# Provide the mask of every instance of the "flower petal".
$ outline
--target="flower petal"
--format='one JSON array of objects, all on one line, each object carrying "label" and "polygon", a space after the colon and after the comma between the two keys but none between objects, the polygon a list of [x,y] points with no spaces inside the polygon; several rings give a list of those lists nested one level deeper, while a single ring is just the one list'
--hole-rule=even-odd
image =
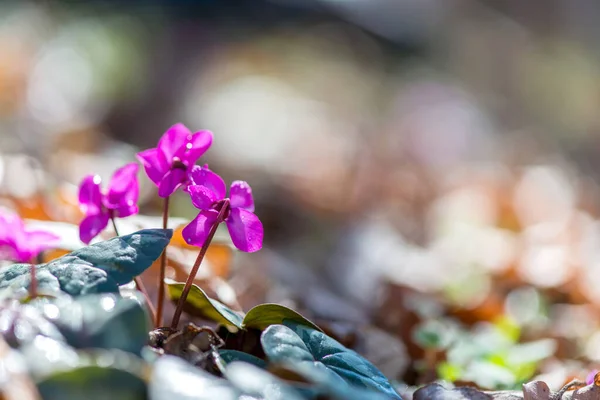
[{"label": "flower petal", "polygon": [[108,213],[102,213],[89,215],[85,218],[84,218],[80,224],[80,240],[85,243],[89,244],[91,240],[95,237],[107,226],[109,219]]},{"label": "flower petal", "polygon": [[50,232],[38,230],[33,231],[25,231],[24,236],[25,240],[17,245],[15,249],[17,261],[22,262],[29,262],[42,251],[47,249],[52,248],[58,244],[61,238]]},{"label": "flower petal", "polygon": [[137,204],[129,205],[125,204],[127,205],[122,205],[117,208],[113,209],[114,215],[114,216],[120,218],[124,218],[129,216],[134,215],[139,213],[139,208]]},{"label": "flower petal", "polygon": [[204,129],[203,131],[199,131],[193,134],[186,144],[186,150],[182,156],[179,156],[182,160],[188,167],[194,165],[197,161],[210,147],[212,143],[213,139],[213,133]]},{"label": "flower petal", "polygon": [[169,164],[172,163],[174,156],[178,156],[181,160],[186,150],[186,144],[190,141],[191,131],[186,126],[181,123],[178,123],[169,128],[160,139],[157,147],[162,153]]},{"label": "flower petal", "polygon": [[166,160],[160,151],[156,148],[153,148],[137,153],[137,157],[144,167],[146,173],[152,182],[158,185],[164,176],[170,168],[170,164]]},{"label": "flower petal", "polygon": [[225,198],[226,192],[226,187],[225,183],[221,177],[217,174],[208,168],[208,164],[201,167],[199,166],[194,166],[191,170],[189,174],[190,181],[195,185],[205,186],[214,192],[218,200]]},{"label": "flower petal", "polygon": [[160,182],[158,186],[158,193],[160,197],[164,198],[168,197],[172,194],[183,184],[187,181],[187,172],[182,169],[176,168],[168,171]]},{"label": "flower petal", "polygon": [[188,190],[192,203],[195,207],[201,210],[205,210],[210,209],[212,205],[215,201],[220,200],[217,196],[212,190],[205,186],[197,185],[189,185]]},{"label": "flower petal", "polygon": [[137,179],[138,165],[137,163],[129,163],[115,171],[109,184],[107,196],[105,198],[105,206],[108,208],[113,209],[121,207],[131,207],[137,203],[139,196],[139,184]]},{"label": "flower petal", "polygon": [[251,212],[241,208],[232,208],[226,223],[233,243],[239,250],[247,252],[256,252],[262,248],[264,233],[263,226],[257,216]]},{"label": "flower petal", "polygon": [[204,210],[199,213],[197,217],[188,224],[182,231],[182,235],[187,244],[201,247],[204,243],[212,227],[217,220],[218,214],[215,210]]},{"label": "flower petal", "polygon": [[102,197],[100,189],[101,179],[99,175],[88,175],[82,181],[79,188],[79,202],[82,212],[86,214],[95,214],[99,213],[102,207]]},{"label": "flower petal", "polygon": [[252,190],[248,183],[244,181],[235,181],[231,184],[230,191],[230,203],[232,208],[242,208],[253,213],[255,209],[252,193]]}]

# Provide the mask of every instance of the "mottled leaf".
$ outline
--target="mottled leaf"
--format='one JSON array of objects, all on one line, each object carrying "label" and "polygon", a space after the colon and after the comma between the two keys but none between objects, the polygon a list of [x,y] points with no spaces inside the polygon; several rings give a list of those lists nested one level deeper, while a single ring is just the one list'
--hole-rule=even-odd
[{"label": "mottled leaf", "polygon": [[289,363],[314,362],[319,362],[338,375],[349,384],[360,388],[382,393],[393,399],[401,398],[395,391],[385,376],[373,365],[355,352],[346,348],[338,342],[321,332],[293,322],[286,322],[285,325],[272,325],[265,330],[260,338],[265,353],[271,362]]},{"label": "mottled leaf", "polygon": [[161,254],[169,242],[172,235],[172,230],[152,229],[146,229],[128,235],[116,237],[91,245],[70,253],[70,255],[85,261],[106,272],[117,284],[121,285],[131,281],[136,276],[145,271]]},{"label": "mottled leaf", "polygon": [[118,349],[138,354],[148,340],[148,332],[151,326],[148,316],[141,304],[141,300],[132,297],[124,298],[116,294],[98,294],[84,296],[74,299],[61,299],[38,306],[45,317],[56,325],[71,346],[78,348],[95,348]]}]

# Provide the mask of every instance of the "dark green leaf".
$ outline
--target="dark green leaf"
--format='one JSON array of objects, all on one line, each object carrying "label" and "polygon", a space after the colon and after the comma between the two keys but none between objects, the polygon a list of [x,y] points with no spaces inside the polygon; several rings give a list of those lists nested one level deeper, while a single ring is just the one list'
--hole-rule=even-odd
[{"label": "dark green leaf", "polygon": [[132,297],[124,298],[116,294],[97,294],[84,296],[74,299],[62,299],[38,306],[41,310],[44,316],[55,324],[64,336],[69,344],[77,348],[95,348],[118,349],[138,354],[148,340],[148,332],[151,326],[147,313],[140,304],[141,300]]},{"label": "dark green leaf", "polygon": [[[191,289],[186,300],[186,307],[195,315],[226,325],[230,325],[242,329],[243,315],[236,311],[232,310],[218,301],[207,296],[205,292],[196,285],[192,285]],[[178,301],[184,288],[185,284],[167,280],[168,294],[173,301]]]},{"label": "dark green leaf", "polygon": [[265,330],[260,338],[263,348],[270,361],[284,363],[320,362],[345,380],[350,385],[384,394],[393,399],[401,399],[395,391],[385,376],[373,365],[355,352],[346,348],[338,342],[321,332],[293,322],[286,322],[285,325],[272,325]]},{"label": "dark green leaf", "polygon": [[4,305],[0,309],[0,334],[11,347],[16,348],[25,343],[31,342],[38,335],[46,336],[58,341],[64,341],[65,339],[55,325],[45,319],[36,307],[14,301]]},{"label": "dark green leaf", "polygon": [[155,400],[238,400],[241,393],[235,388],[227,380],[219,378],[191,365],[178,357],[168,355],[164,355],[154,363],[152,375],[149,387],[149,399]]},{"label": "dark green leaf", "polygon": [[264,369],[266,366],[266,362],[258,357],[252,355],[241,351],[236,350],[222,349],[224,350],[219,350],[219,354],[224,362],[228,364],[235,361],[241,361],[249,363]]},{"label": "dark green leaf", "polygon": [[66,255],[55,260],[45,265],[38,266],[42,270],[48,270],[53,276],[57,278],[60,285],[60,290],[74,296],[97,293],[113,293],[118,292],[118,283],[103,270],[94,266],[88,262],[71,255]]},{"label": "dark green leaf", "polygon": [[[27,294],[30,282],[30,264],[14,264],[0,270],[0,289],[8,289],[14,292],[14,298],[18,298]],[[43,266],[36,266],[36,278],[38,286],[38,290],[41,292],[48,292],[52,293],[61,291],[59,280],[55,276]]]},{"label": "dark green leaf", "polygon": [[31,374],[37,381],[39,390],[44,400],[76,400],[80,399],[93,400],[146,400],[146,386],[142,377],[144,366],[143,362],[131,354],[115,350],[100,350],[88,352],[78,352],[64,344],[39,335],[32,343],[23,346],[21,350]]},{"label": "dark green leaf", "polygon": [[282,324],[286,321],[292,321],[312,328],[320,331],[320,328],[297,312],[287,307],[277,304],[268,303],[256,306],[249,310],[243,320],[243,324],[244,328],[250,327],[262,330],[271,325],[278,324]]},{"label": "dark green leaf", "polygon": [[117,237],[82,248],[69,254],[69,255],[90,263],[94,266],[107,272],[108,276],[120,285],[130,282],[133,278],[146,270],[161,254],[172,236],[172,230],[152,229],[145,229],[129,235]]},{"label": "dark green leaf", "polygon": [[299,363],[291,363],[282,366],[296,373],[308,381],[311,382],[318,388],[317,393],[325,395],[329,398],[337,400],[390,400],[389,396],[380,392],[376,392],[372,390],[364,389],[349,385],[344,379],[326,367],[323,363],[317,362],[303,362]]}]

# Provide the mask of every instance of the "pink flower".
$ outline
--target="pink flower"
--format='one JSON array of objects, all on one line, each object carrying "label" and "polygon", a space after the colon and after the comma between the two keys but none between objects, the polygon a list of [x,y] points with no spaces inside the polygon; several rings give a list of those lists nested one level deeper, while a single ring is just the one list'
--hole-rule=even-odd
[{"label": "pink flower", "polygon": [[174,193],[180,186],[188,184],[188,173],[197,161],[208,149],[212,145],[213,135],[210,131],[200,131],[193,134],[185,125],[178,123],[167,130],[160,139],[156,148],[149,149],[138,153],[137,157],[143,165],[148,176],[158,187],[159,196],[165,198]]},{"label": "pink flower", "polygon": [[[226,222],[227,227],[234,245],[241,251],[250,252],[255,252],[261,249],[264,233],[262,224],[254,212],[254,203],[250,186],[244,181],[234,181],[230,188],[230,197],[226,198],[226,186],[222,178],[205,167],[194,166],[190,174],[191,183],[188,189],[193,205],[201,210],[197,217],[183,229],[182,234],[188,244],[202,246],[206,240],[212,227],[215,223]],[[220,221],[218,215],[222,215]]]},{"label": "pink flower", "polygon": [[137,178],[138,164],[134,163],[129,163],[115,171],[109,183],[107,193],[103,194],[100,189],[101,179],[99,175],[87,175],[80,184],[79,193],[79,201],[80,207],[85,216],[80,225],[80,240],[87,244],[106,227],[110,218],[125,217],[139,213],[137,203],[139,195],[139,186]]},{"label": "pink flower", "polygon": [[22,220],[17,214],[9,213],[0,213],[0,251],[3,259],[8,259],[20,262],[30,262],[42,251],[51,248],[57,244],[60,238],[49,232],[38,230],[27,230]]},{"label": "pink flower", "polygon": [[586,384],[589,385],[594,383],[596,374],[600,371],[597,370],[592,370],[588,375],[586,378]]}]

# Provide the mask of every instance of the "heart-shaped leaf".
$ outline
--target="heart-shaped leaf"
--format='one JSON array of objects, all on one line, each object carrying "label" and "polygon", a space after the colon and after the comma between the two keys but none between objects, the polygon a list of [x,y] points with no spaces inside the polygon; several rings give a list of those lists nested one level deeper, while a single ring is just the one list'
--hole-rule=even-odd
[{"label": "heart-shaped leaf", "polygon": [[[0,270],[0,289],[8,289],[15,299],[27,295],[30,282],[30,264],[13,264]],[[50,293],[60,292],[61,288],[59,280],[48,269],[41,266],[36,266],[36,279],[39,292]]]},{"label": "heart-shaped leaf", "polygon": [[[222,324],[236,327],[242,330],[243,315],[236,311],[232,310],[218,301],[211,298],[201,289],[196,285],[192,285],[186,300],[186,306],[193,309],[194,314]],[[169,280],[165,280],[168,287],[168,294],[173,301],[178,301],[185,285],[184,283],[180,283]]]},{"label": "heart-shaped leaf", "polygon": [[[247,314],[232,310],[225,305],[218,301],[209,297],[205,292],[196,285],[192,285],[186,301],[186,306],[195,315],[220,323],[220,324],[233,326],[239,329],[246,329],[251,328],[262,330],[271,325],[276,324],[281,324],[287,321],[305,325],[312,328],[320,331],[320,328],[297,312],[287,307],[277,304],[273,304],[269,303],[256,306],[250,310]],[[169,296],[174,301],[178,301],[185,285],[184,283],[175,282],[170,280],[166,280]]]},{"label": "heart-shaped leaf", "polygon": [[22,347],[21,350],[31,374],[37,381],[39,391],[45,400],[85,399],[96,400],[146,400],[146,385],[142,377],[145,368],[143,362],[131,354],[115,350],[99,350],[88,352],[78,352],[64,344],[39,335],[33,342]]},{"label": "heart-shaped leaf", "polygon": [[240,361],[252,364],[263,369],[266,368],[266,362],[263,360],[255,356],[238,350],[223,349],[219,350],[219,354],[222,360],[227,364],[232,363],[230,362]]},{"label": "heart-shaped leaf", "polygon": [[95,294],[72,299],[68,298],[42,304],[38,306],[44,316],[55,324],[71,346],[78,348],[94,348],[117,349],[139,354],[141,350],[148,340],[148,332],[151,326],[148,316],[141,304],[142,300],[134,297],[124,298],[116,294]]},{"label": "heart-shaped leaf", "polygon": [[48,337],[58,341],[65,341],[65,339],[55,325],[45,319],[36,307],[26,304],[21,304],[16,301],[0,306],[0,334],[11,347],[17,348],[22,344],[30,342],[34,340],[36,336],[40,335]]},{"label": "heart-shaped leaf", "polygon": [[[139,231],[133,234],[114,238],[82,248],[57,259],[49,263],[36,266],[36,274],[39,290],[45,292],[55,292],[60,290],[74,296],[93,293],[105,293],[118,292],[118,285],[127,283],[146,269],[158,258],[168,243],[172,234],[171,230],[151,229]],[[14,264],[0,271],[0,289],[13,287],[28,288],[30,281],[30,264]]]},{"label": "heart-shaped leaf", "polygon": [[59,258],[45,265],[38,266],[38,270],[47,270],[58,280],[60,290],[73,296],[97,293],[111,293],[118,292],[118,283],[103,270],[94,266],[90,263],[73,256],[70,254]]},{"label": "heart-shaped leaf", "polygon": [[387,379],[376,367],[355,352],[346,348],[338,342],[321,332],[293,322],[286,322],[285,325],[271,325],[262,333],[261,342],[265,353],[271,362],[288,364],[290,363],[319,362],[338,375],[351,385],[384,394],[393,399],[401,399]]},{"label": "heart-shaped leaf", "polygon": [[100,269],[106,271],[109,276],[120,285],[127,283],[150,267],[154,261],[158,258],[169,243],[173,230],[151,229],[145,229],[128,235],[116,237],[91,245],[70,253],[70,255],[87,262]]},{"label": "heart-shaped leaf", "polygon": [[154,364],[152,375],[149,386],[149,400],[211,400],[215,399],[226,400],[238,400],[241,394],[240,391],[233,387],[231,383],[224,379],[219,378],[191,365],[178,357],[168,355],[164,355],[157,360]]},{"label": "heart-shaped leaf", "polygon": [[243,324],[244,328],[255,328],[261,330],[263,330],[271,325],[278,324],[282,324],[286,321],[292,321],[299,324],[305,325],[313,329],[321,331],[321,329],[311,321],[307,319],[297,312],[289,308],[278,304],[268,303],[256,306],[248,311],[243,320]]}]

